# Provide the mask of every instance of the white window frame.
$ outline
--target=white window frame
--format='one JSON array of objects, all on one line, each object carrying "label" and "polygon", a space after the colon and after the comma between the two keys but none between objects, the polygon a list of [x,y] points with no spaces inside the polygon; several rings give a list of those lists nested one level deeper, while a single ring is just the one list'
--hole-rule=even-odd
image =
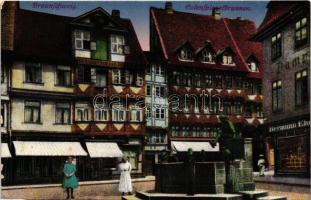
[{"label": "white window frame", "polygon": [[[91,50],[89,49],[85,49],[83,45],[83,41],[89,41],[90,43],[90,33],[89,31],[81,30],[75,30],[74,33],[75,45],[75,49],[80,50]],[[82,42],[81,43],[81,46],[78,46],[78,41]],[[79,34],[80,32],[80,36]]]},{"label": "white window frame", "polygon": [[143,86],[144,82],[144,80],[143,73],[137,73],[136,76],[136,85],[139,86]]},{"label": "white window frame", "polygon": [[112,70],[112,75],[113,79],[112,77],[113,83],[114,84],[122,84],[122,79],[121,75],[122,77],[121,73],[122,74],[120,69],[114,69],[116,70]]},{"label": "white window frame", "polygon": [[108,121],[109,119],[109,111],[106,106],[105,106],[102,104],[98,104],[98,106],[97,104],[95,108],[94,106],[94,117],[95,121]]},{"label": "white window frame", "polygon": [[[157,97],[164,97],[165,95],[165,87],[163,86],[155,86],[155,96]],[[163,96],[161,94],[161,88],[163,88]]]},{"label": "white window frame", "polygon": [[[90,121],[90,108],[88,104],[84,104],[80,103],[81,104],[76,104],[76,121]],[[82,114],[81,118],[80,119],[79,112],[83,113]]]},{"label": "white window frame", "polygon": [[113,105],[112,108],[112,121],[117,122],[124,122],[126,119],[126,111],[123,105]]},{"label": "white window frame", "polygon": [[143,118],[143,110],[140,108],[135,106],[131,106],[130,109],[130,121],[133,122],[142,122]]},{"label": "white window frame", "polygon": [[154,114],[155,118],[156,119],[165,119],[165,109],[163,108],[156,108],[154,112],[155,112],[155,116]]},{"label": "white window frame", "polygon": [[164,76],[164,70],[162,66],[160,65],[155,65],[155,75],[160,76]]},{"label": "white window frame", "polygon": [[[123,35],[117,35],[113,34],[112,36],[111,34],[111,53],[114,54],[119,54],[123,55],[124,53],[125,39]],[[116,45],[116,50],[114,50],[114,45]]]}]

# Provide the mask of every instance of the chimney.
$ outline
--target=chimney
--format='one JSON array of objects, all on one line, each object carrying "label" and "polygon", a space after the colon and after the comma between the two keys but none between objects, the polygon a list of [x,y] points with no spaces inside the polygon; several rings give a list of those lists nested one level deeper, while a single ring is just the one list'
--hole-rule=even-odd
[{"label": "chimney", "polygon": [[166,2],[165,4],[165,8],[166,12],[171,14],[172,12],[173,14],[173,7],[172,2]]},{"label": "chimney", "polygon": [[120,10],[119,10],[113,9],[115,10],[112,10],[111,16],[114,18],[119,19],[120,17]]},{"label": "chimney", "polygon": [[215,17],[213,18],[217,20],[221,19],[221,17],[220,8],[214,7],[212,10],[212,16]]},{"label": "chimney", "polygon": [[2,6],[1,13],[1,20],[2,18],[1,27],[1,48],[7,50],[13,50],[14,44],[14,31],[15,17],[17,9],[19,9],[19,2],[15,1],[5,1]]}]

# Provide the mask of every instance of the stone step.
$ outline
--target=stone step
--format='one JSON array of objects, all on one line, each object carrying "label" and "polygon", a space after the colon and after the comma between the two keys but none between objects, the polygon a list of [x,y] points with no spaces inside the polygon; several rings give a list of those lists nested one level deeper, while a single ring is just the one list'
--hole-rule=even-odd
[{"label": "stone step", "polygon": [[127,196],[122,196],[122,199],[120,200],[141,200],[141,199],[133,195],[125,195]]},{"label": "stone step", "polygon": [[163,193],[154,193],[140,192],[136,192],[136,197],[137,197],[142,200],[192,200],[190,199],[197,200],[243,200],[242,195],[236,194],[201,194],[189,195],[183,194]]},{"label": "stone step", "polygon": [[287,197],[283,196],[268,196],[266,197],[261,197],[257,199],[259,200],[287,200]]},{"label": "stone step", "polygon": [[261,197],[265,197],[268,196],[268,192],[263,190],[257,190],[253,191],[240,191],[239,194],[241,194],[243,196],[243,200],[256,200]]}]

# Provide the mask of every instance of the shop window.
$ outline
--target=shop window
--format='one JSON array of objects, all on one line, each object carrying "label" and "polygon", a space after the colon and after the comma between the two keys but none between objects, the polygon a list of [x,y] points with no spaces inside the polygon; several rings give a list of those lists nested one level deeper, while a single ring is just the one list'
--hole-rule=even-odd
[{"label": "shop window", "polygon": [[70,113],[71,108],[70,103],[56,103],[55,107],[56,113],[56,118],[55,122],[58,124],[69,124],[71,121],[70,117],[71,115],[71,111]]},{"label": "shop window", "polygon": [[40,123],[41,109],[41,103],[38,101],[25,101],[25,105],[24,109],[25,113],[25,122],[30,123]]},{"label": "shop window", "polygon": [[308,85],[308,71],[306,70],[302,70],[304,71],[297,72],[295,78],[295,100],[296,106],[298,106],[305,105],[309,103],[308,90],[309,92]]},{"label": "shop window", "polygon": [[283,104],[282,97],[282,81],[280,80],[273,82],[272,87],[272,108],[273,112],[277,112],[282,111],[283,107],[282,109]]},{"label": "shop window", "polygon": [[138,153],[135,151],[129,151],[125,150],[124,152],[123,150],[124,155],[128,158],[128,161],[131,165],[132,169],[138,169]]}]

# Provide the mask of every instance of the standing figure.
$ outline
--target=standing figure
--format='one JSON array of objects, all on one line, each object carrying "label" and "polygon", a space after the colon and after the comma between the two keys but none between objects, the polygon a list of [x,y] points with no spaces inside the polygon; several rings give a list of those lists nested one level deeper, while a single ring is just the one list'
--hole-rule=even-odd
[{"label": "standing figure", "polygon": [[258,163],[257,164],[259,168],[259,174],[260,176],[264,176],[265,166],[265,160],[263,155],[261,154],[260,153]]},{"label": "standing figure", "polygon": [[[63,187],[66,189],[67,193],[67,198],[65,199],[70,199],[68,198],[74,199],[73,192],[73,190],[79,186],[78,180],[77,179],[75,175],[76,171],[76,166],[71,162],[73,161],[72,157],[69,157],[67,162],[64,166],[64,170],[63,171],[65,176],[63,182]],[[69,191],[71,195],[71,197],[70,198]]]},{"label": "standing figure", "polygon": [[194,195],[195,193],[195,161],[193,153],[193,150],[190,148],[189,147],[187,154],[186,166],[187,172],[186,170],[187,182],[187,195]]},{"label": "standing figure", "polygon": [[130,174],[132,169],[131,165],[126,157],[123,157],[121,162],[118,167],[121,174],[120,175],[119,187],[119,191],[122,192],[122,195],[125,195],[127,192],[130,196],[132,193],[132,189],[133,191],[132,184],[132,183]]}]

